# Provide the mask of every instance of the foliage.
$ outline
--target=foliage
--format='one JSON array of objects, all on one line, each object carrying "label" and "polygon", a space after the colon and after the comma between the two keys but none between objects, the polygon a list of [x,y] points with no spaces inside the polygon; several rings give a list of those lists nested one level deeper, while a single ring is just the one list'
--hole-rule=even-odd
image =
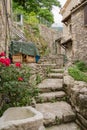
[{"label": "foliage", "polygon": [[53,6],[57,6],[60,7],[60,5],[59,1],[55,0],[47,0],[49,1],[45,0],[31,0],[33,1],[29,0],[13,0],[13,11],[16,11],[17,13],[21,13],[21,12],[26,15],[27,14],[31,14],[29,13],[34,12],[37,16],[42,17],[49,21],[49,22],[53,23],[53,16],[51,12]]},{"label": "foliage", "polygon": [[22,14],[24,18],[24,22],[29,24],[34,25],[39,23],[39,21],[35,12],[32,11],[31,13],[27,13],[20,4],[19,6],[18,4],[13,2],[13,6],[14,4],[13,8],[14,16],[14,20],[17,20],[17,18],[16,18],[18,14]]},{"label": "foliage", "polygon": [[25,22],[27,22],[29,24],[33,25],[37,25],[39,22],[38,17],[37,19],[36,13],[32,12],[26,15],[25,16]]},{"label": "foliage", "polygon": [[46,20],[52,24],[54,22],[53,17],[53,15],[51,11],[50,13],[48,9],[40,9],[39,13],[38,14],[39,17],[41,18],[42,17]]},{"label": "foliage", "polygon": [[32,98],[36,97],[38,95],[38,91],[36,87],[29,83],[29,79],[31,75],[30,72],[30,68],[25,65],[20,66],[22,65],[19,63],[14,64],[16,65],[11,65],[10,62],[11,61],[7,59],[9,58],[2,58],[1,56],[0,61],[0,98],[1,96],[0,101],[0,117],[2,114],[7,108],[12,107],[19,106],[30,105],[32,102]]},{"label": "foliage", "polygon": [[51,12],[52,9],[53,4],[55,6],[59,6],[60,8],[60,2],[57,0],[47,0],[49,1],[45,0],[31,0],[33,1],[29,0],[12,0],[19,5],[21,5],[26,11],[31,12],[33,11],[36,12],[41,8],[46,8],[50,10]]},{"label": "foliage", "polygon": [[36,76],[36,84],[42,83],[41,82],[42,80],[40,75],[38,73]]},{"label": "foliage", "polygon": [[86,63],[85,63],[82,61],[77,61],[75,64],[80,71],[86,72],[87,71],[87,67]]},{"label": "foliage", "polygon": [[70,67],[68,70],[68,72],[74,79],[79,81],[83,81],[87,82],[87,75],[85,74],[76,67],[74,66],[75,67]]},{"label": "foliage", "polygon": [[47,51],[48,49],[47,50],[48,45],[46,40],[40,35],[38,26],[36,25],[30,26],[32,25],[26,24],[24,30],[25,35],[27,40],[32,42],[35,43],[35,44],[37,47],[39,51],[40,55],[40,56],[47,55],[48,55],[49,52]]},{"label": "foliage", "polygon": [[22,6],[17,4],[18,3],[13,2],[13,6],[14,4],[13,9],[14,14],[24,14],[25,16],[26,12],[27,11],[23,10],[23,7]]}]

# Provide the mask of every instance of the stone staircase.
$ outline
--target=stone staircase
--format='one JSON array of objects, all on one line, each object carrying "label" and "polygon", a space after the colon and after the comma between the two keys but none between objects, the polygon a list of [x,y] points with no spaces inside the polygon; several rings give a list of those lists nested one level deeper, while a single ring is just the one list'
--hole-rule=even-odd
[{"label": "stone staircase", "polygon": [[63,69],[52,69],[50,74],[49,72],[47,79],[43,80],[38,86],[40,94],[39,95],[37,98],[37,100],[36,109],[42,113],[44,118],[44,121],[43,122],[46,130],[82,130],[79,127],[75,122],[76,116],[69,103],[68,104],[66,100],[67,98],[65,91],[64,93],[63,82]]}]

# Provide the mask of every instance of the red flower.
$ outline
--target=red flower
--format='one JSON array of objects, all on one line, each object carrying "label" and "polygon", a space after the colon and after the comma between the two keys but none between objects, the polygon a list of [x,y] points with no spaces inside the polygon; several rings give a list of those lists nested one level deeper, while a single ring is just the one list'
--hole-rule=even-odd
[{"label": "red flower", "polygon": [[0,58],[0,63],[1,63],[6,66],[9,66],[10,64],[10,59],[8,58]]},{"label": "red flower", "polygon": [[23,81],[23,79],[24,78],[20,77],[19,76],[18,81]]},{"label": "red flower", "polygon": [[0,58],[0,63],[4,64],[5,60],[4,58]]},{"label": "red flower", "polygon": [[0,53],[0,57],[5,56],[5,54],[6,53],[2,52]]},{"label": "red flower", "polygon": [[5,58],[5,65],[7,66],[11,65],[9,64],[11,63],[9,58]]},{"label": "red flower", "polygon": [[17,63],[15,63],[16,68],[17,67],[21,67],[21,65],[18,61]]}]

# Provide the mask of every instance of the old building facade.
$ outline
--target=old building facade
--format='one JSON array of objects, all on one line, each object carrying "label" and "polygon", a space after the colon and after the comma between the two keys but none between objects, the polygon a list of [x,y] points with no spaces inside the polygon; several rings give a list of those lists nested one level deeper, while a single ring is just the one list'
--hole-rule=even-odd
[{"label": "old building facade", "polygon": [[62,14],[63,18],[62,22],[64,23],[63,34],[62,40],[61,41],[61,45],[65,47],[67,57],[68,61],[71,61],[82,60],[86,62],[87,62],[87,50],[86,52],[87,48],[87,0],[67,0],[67,1],[64,6],[61,10],[60,13]]}]

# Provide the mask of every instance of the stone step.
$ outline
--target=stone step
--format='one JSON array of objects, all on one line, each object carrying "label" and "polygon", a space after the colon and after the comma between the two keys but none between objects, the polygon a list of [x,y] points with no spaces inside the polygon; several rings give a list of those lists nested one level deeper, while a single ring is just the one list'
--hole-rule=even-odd
[{"label": "stone step", "polygon": [[61,73],[49,73],[48,76],[50,78],[57,78],[62,79],[63,78],[63,74]]},{"label": "stone step", "polygon": [[50,103],[48,103],[36,104],[36,109],[42,113],[44,117],[44,125],[47,126],[51,126],[55,124],[60,125],[58,124],[70,122],[75,120],[76,117],[71,107],[67,102],[61,101],[60,102]]},{"label": "stone step", "polygon": [[51,69],[51,72],[56,73],[63,73],[64,71],[64,69]]},{"label": "stone step", "polygon": [[41,58],[38,63],[40,63],[41,66],[44,66],[49,67],[53,69],[60,69],[61,68],[60,65],[59,65],[55,63],[49,63],[48,61],[46,62],[41,61],[40,62]]},{"label": "stone step", "polygon": [[40,92],[49,92],[59,90],[63,90],[63,79],[47,79],[43,80],[40,84],[39,83],[37,87],[38,87]]},{"label": "stone step", "polygon": [[58,69],[63,68],[63,66],[57,64],[53,69]]},{"label": "stone step", "polygon": [[40,103],[45,102],[51,102],[63,100],[63,99],[66,95],[65,92],[61,91],[57,91],[59,92],[55,92],[43,93],[39,95],[36,101],[38,102],[42,102]]},{"label": "stone step", "polygon": [[62,124],[58,126],[54,126],[46,128],[46,130],[81,130],[79,126],[75,123],[65,123],[67,124]]}]

